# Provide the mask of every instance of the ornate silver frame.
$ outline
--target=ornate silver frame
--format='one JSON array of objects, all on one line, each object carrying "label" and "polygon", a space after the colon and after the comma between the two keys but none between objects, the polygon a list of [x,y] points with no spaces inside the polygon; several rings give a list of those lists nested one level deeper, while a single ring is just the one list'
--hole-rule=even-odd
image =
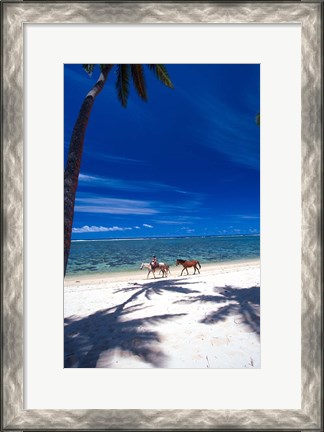
[{"label": "ornate silver frame", "polygon": [[[323,118],[322,109],[323,71],[321,62],[323,30],[323,5],[321,1],[310,2],[290,1],[241,3],[217,2],[122,2],[53,2],[47,1],[29,2],[3,0],[1,6],[2,32],[2,157],[2,279],[1,283],[2,301],[2,409],[1,430],[32,430],[79,429],[85,430],[140,429],[231,429],[322,430],[322,335],[322,295],[323,285],[322,244],[322,203],[323,183],[322,160],[322,130]],[[298,410],[23,410],[23,183],[23,26],[24,22],[35,23],[280,23],[302,23],[302,221],[302,408]]]}]

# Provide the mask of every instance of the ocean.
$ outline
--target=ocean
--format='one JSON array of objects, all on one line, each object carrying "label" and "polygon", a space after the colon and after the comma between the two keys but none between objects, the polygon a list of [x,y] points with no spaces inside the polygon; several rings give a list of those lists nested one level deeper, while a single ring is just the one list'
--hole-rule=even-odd
[{"label": "ocean", "polygon": [[237,261],[257,259],[260,257],[260,235],[245,235],[243,236],[219,236],[197,237],[157,238],[123,239],[81,240],[72,241],[66,276],[73,276],[102,274],[116,272],[124,272],[138,270],[142,262],[149,262],[154,254],[159,261],[174,266],[176,259],[198,259],[201,264]]}]

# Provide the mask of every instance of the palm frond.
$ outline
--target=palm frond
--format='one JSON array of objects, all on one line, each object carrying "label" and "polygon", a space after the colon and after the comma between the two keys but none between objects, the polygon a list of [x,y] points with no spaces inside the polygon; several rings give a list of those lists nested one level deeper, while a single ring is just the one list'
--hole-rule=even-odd
[{"label": "palm frond", "polygon": [[143,66],[140,64],[132,64],[131,66],[131,70],[133,82],[136,90],[139,96],[145,101],[147,101],[147,97],[145,81]]},{"label": "palm frond", "polygon": [[91,77],[92,74],[95,66],[94,64],[83,64],[82,66],[86,73]]},{"label": "palm frond", "polygon": [[117,65],[117,69],[116,72],[117,76],[116,83],[116,87],[118,98],[120,101],[123,107],[126,107],[129,93],[129,87],[130,69],[130,65],[126,64],[119,64],[121,65]]},{"label": "palm frond", "polygon": [[148,65],[149,69],[154,72],[156,76],[162,83],[168,87],[173,88],[175,88],[174,87],[170,78],[167,70],[165,66],[161,64],[152,64]]},{"label": "palm frond", "polygon": [[108,72],[112,69],[114,65],[112,64],[99,64],[99,69],[100,67],[101,72],[106,72],[108,69]]}]

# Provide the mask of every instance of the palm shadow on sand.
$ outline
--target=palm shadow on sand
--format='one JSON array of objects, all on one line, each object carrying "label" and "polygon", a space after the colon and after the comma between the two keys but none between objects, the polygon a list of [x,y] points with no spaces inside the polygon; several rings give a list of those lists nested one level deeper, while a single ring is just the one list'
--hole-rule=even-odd
[{"label": "palm shadow on sand", "polygon": [[[144,293],[145,297],[150,300],[153,295],[161,295],[164,293],[171,292],[183,294],[189,294],[198,293],[201,291],[193,290],[182,286],[185,285],[192,285],[200,282],[185,282],[181,281],[180,286],[178,280],[169,278],[170,279],[162,278],[164,279],[154,280],[151,282],[145,284],[142,289],[134,294],[137,296],[142,293]],[[135,286],[128,287],[119,289],[114,292],[128,292],[133,291],[138,287],[137,283]]]},{"label": "palm shadow on sand", "polygon": [[224,321],[230,317],[237,317],[236,323],[240,324],[246,327],[250,332],[254,332],[260,338],[260,287],[256,286],[248,288],[241,288],[230,286],[226,286],[224,287],[215,287],[214,291],[218,294],[214,295],[206,295],[192,296],[187,299],[178,301],[182,302],[192,303],[197,302],[211,302],[217,304],[227,303],[226,305],[219,307],[214,311],[205,316],[200,322],[204,324],[214,324],[221,321]]},{"label": "palm shadow on sand", "polygon": [[70,317],[65,319],[64,336],[64,367],[95,368],[102,353],[105,353],[105,361],[109,363],[109,358],[111,357],[110,367],[113,367],[113,353],[115,349],[137,356],[143,361],[154,367],[163,367],[167,358],[162,349],[160,337],[158,331],[146,328],[149,326],[161,324],[165,321],[185,315],[185,313],[175,314],[164,314],[141,318],[130,319],[129,314],[143,310],[147,307],[142,303],[130,306],[128,304],[139,299],[142,294],[150,301],[153,295],[162,295],[166,291],[186,294],[198,292],[178,285],[172,279],[156,281],[141,286],[137,284],[133,286],[119,289],[114,292],[134,292],[125,302],[115,306],[100,310],[84,318],[76,318]]}]

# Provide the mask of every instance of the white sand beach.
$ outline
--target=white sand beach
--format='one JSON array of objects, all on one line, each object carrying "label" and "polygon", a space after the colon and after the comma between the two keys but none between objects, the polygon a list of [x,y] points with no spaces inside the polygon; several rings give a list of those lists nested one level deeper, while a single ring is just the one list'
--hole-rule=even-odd
[{"label": "white sand beach", "polygon": [[260,368],[260,264],[258,260],[252,261],[202,265],[200,274],[192,275],[193,270],[189,269],[190,275],[180,276],[182,268],[173,266],[167,278],[158,277],[146,279],[147,270],[96,276],[91,279],[87,277],[75,278],[69,277],[65,278],[64,295],[65,340],[65,367],[104,368]]}]

